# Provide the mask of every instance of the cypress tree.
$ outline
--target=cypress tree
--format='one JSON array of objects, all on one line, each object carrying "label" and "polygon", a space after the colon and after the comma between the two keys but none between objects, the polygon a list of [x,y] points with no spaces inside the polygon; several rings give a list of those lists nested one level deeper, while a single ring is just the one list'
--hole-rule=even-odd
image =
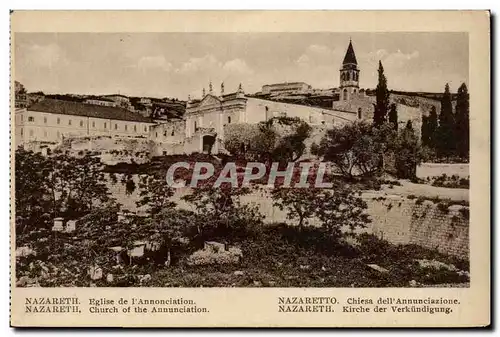
[{"label": "cypress tree", "polygon": [[469,96],[467,87],[464,82],[458,89],[457,95],[457,99],[455,117],[456,122],[455,127],[455,133],[457,144],[457,152],[460,157],[466,159],[470,158],[469,157]]},{"label": "cypress tree", "polygon": [[411,120],[409,120],[406,125],[405,128],[400,131],[398,137],[398,148],[396,152],[396,158],[395,162],[396,166],[397,176],[404,179],[413,179],[416,175],[416,167],[421,159],[418,139],[414,131]]},{"label": "cypress tree", "polygon": [[381,61],[379,61],[378,76],[378,83],[376,89],[376,102],[374,112],[374,125],[378,126],[382,124],[386,121],[386,116],[388,111],[389,105],[389,93],[387,85],[387,80],[384,74],[384,69],[382,65]]},{"label": "cypress tree", "polygon": [[394,126],[394,130],[398,131],[398,116],[397,107],[395,103],[393,103],[392,105],[391,103],[389,114],[389,123],[390,123]]},{"label": "cypress tree", "polygon": [[435,105],[434,107],[433,105],[432,107],[427,120],[428,126],[428,131],[429,142],[428,146],[434,149],[437,147],[438,137],[437,138],[438,126],[438,118]]},{"label": "cypress tree", "polygon": [[441,109],[439,117],[439,121],[438,136],[439,136],[438,147],[439,154],[442,156],[449,156],[453,154],[455,147],[455,142],[454,135],[455,131],[454,122],[454,118],[452,108],[451,96],[449,86],[450,85],[446,84],[444,93],[441,102]]},{"label": "cypress tree", "polygon": [[431,147],[430,137],[429,128],[429,117],[424,115],[422,115],[421,134],[422,143],[424,146]]}]

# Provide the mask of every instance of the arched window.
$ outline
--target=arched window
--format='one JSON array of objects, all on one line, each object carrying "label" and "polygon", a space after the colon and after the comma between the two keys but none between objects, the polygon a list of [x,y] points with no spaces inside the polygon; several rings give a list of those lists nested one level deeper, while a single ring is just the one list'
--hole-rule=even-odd
[{"label": "arched window", "polygon": [[361,119],[362,117],[362,109],[360,108],[358,108],[358,119]]},{"label": "arched window", "polygon": [[198,122],[194,121],[194,129],[196,132],[197,128],[197,123]]},{"label": "arched window", "polygon": [[344,89],[343,92],[343,100],[347,100],[348,98],[348,94],[347,89]]},{"label": "arched window", "polygon": [[231,122],[231,116],[228,116],[228,124],[232,123]]}]

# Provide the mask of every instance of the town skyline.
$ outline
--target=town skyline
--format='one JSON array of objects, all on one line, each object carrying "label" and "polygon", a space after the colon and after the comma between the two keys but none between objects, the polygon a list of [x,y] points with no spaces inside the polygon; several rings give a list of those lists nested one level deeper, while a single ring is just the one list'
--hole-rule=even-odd
[{"label": "town skyline", "polygon": [[350,39],[354,46],[360,69],[360,87],[371,89],[376,87],[378,62],[382,60],[391,90],[437,92],[442,92],[447,82],[454,93],[461,83],[468,83],[468,36],[464,33],[239,33],[133,33],[129,34],[53,33],[17,33],[15,39],[15,79],[23,84],[29,92],[42,91],[47,94],[69,94],[92,95],[120,94],[128,96],[188,99],[188,94],[193,98],[201,98],[203,88],[208,91],[208,85],[211,81],[216,95],[220,92],[220,84],[224,82],[226,92],[234,92],[241,82],[246,93],[260,92],[262,85],[285,82],[304,82],[321,89],[339,87],[339,69]]}]

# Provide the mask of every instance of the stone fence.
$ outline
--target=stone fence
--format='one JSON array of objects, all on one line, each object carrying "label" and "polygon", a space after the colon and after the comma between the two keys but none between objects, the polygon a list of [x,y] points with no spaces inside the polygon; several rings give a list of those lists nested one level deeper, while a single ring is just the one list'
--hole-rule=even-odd
[{"label": "stone fence", "polygon": [[[361,198],[368,204],[367,213],[372,221],[367,227],[357,232],[364,232],[371,233],[394,244],[416,244],[431,249],[436,249],[442,253],[467,258],[469,254],[469,207],[456,204],[438,204],[432,201],[416,198],[411,199],[405,196],[391,194],[381,191],[363,192]],[[241,197],[242,203],[257,205],[266,223],[279,222],[292,222],[286,218],[286,213],[273,205],[269,188],[260,188],[247,195]],[[109,183],[110,190],[115,198],[122,204],[124,208],[132,212],[142,213],[144,209],[137,209],[134,202],[139,199],[138,188],[130,194],[126,193],[124,184],[119,179],[116,184]],[[176,202],[179,208],[194,210],[191,205],[181,200],[182,196],[190,193],[190,188],[177,189],[172,201]],[[310,219],[310,225],[321,226],[320,222],[316,219]],[[138,179],[134,175],[133,180],[138,184]]]},{"label": "stone fence", "polygon": [[417,167],[416,174],[418,178],[424,179],[430,177],[440,176],[445,173],[447,176],[451,176],[455,175],[461,178],[465,178],[469,177],[469,164],[465,163],[445,164],[447,163],[423,163]]}]

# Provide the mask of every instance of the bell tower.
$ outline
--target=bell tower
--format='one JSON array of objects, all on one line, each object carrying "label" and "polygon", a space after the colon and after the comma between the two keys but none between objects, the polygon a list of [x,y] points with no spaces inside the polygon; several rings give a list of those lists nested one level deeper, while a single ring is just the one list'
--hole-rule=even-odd
[{"label": "bell tower", "polygon": [[349,101],[351,97],[357,95],[359,91],[359,71],[357,62],[351,39],[349,45],[342,64],[342,68],[340,70],[340,101]]}]

